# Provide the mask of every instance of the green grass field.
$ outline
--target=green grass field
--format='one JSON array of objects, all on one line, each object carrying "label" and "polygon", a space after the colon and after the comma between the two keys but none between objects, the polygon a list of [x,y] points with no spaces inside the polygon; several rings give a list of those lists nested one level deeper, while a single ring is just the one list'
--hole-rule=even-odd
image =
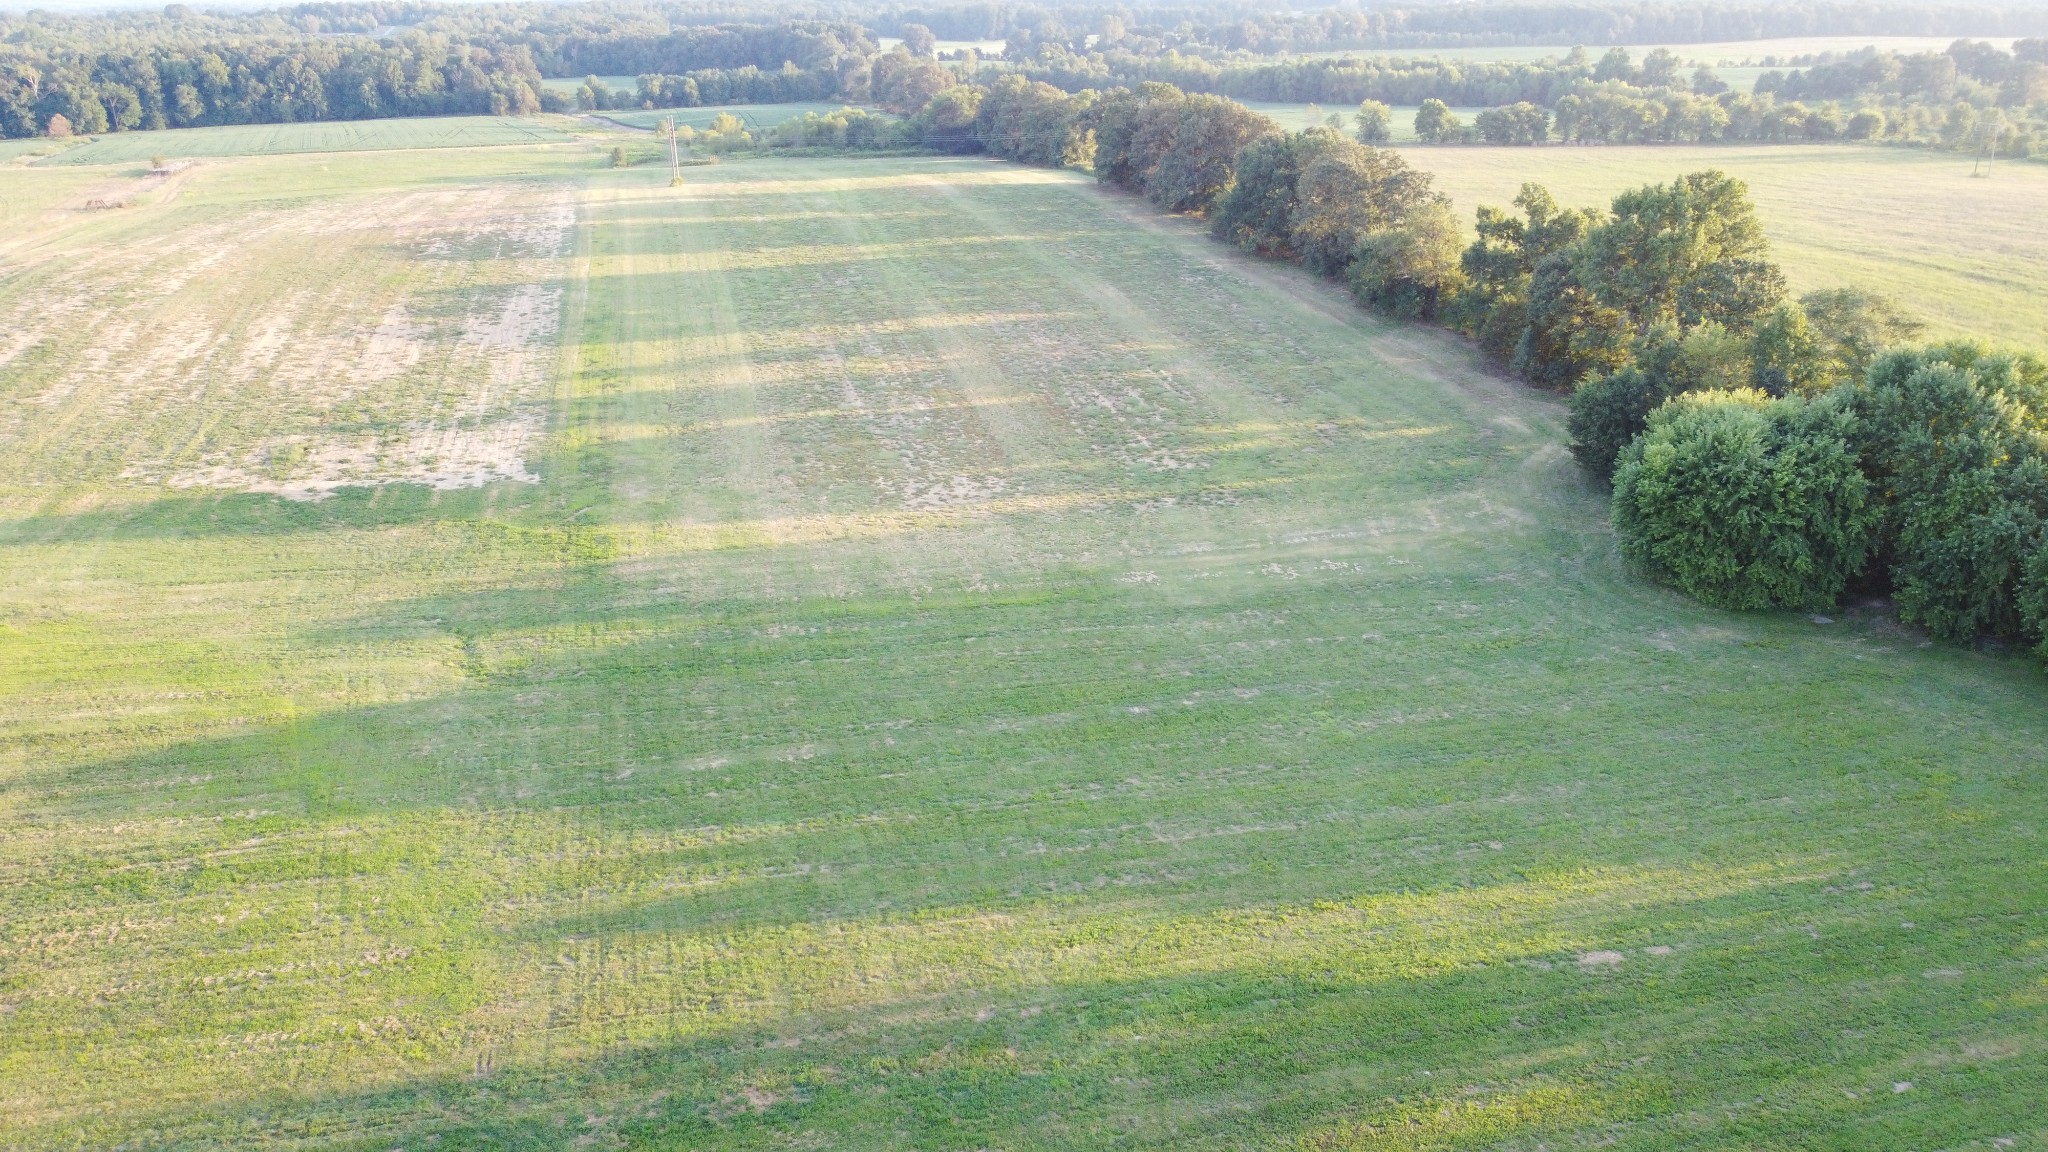
[{"label": "green grass field", "polygon": [[728,114],[740,119],[750,131],[772,129],[791,119],[797,119],[808,113],[828,114],[846,106],[843,102],[792,102],[790,103],[714,106],[690,108],[605,112],[596,115],[633,127],[651,129],[668,120],[697,129],[708,128],[717,115]]},{"label": "green grass field", "polygon": [[[542,83],[547,88],[566,93],[572,93],[583,86],[588,77],[578,76],[576,77],[560,77],[544,79]],[[636,91],[638,86],[638,78],[635,74],[621,76],[600,76],[599,80],[610,90]]]},{"label": "green grass field", "polygon": [[291,153],[393,150],[530,144],[565,141],[570,136],[548,119],[512,117],[461,116],[237,126],[111,133],[62,151],[39,162],[48,165],[90,165],[139,162],[160,155],[175,159]]},{"label": "green grass field", "polygon": [[1377,322],[1294,270],[1241,257],[1078,176],[970,159],[742,160],[688,173],[607,169],[591,145],[264,157],[203,164],[117,213],[65,207],[107,169],[0,168],[0,194],[45,204],[0,245],[0,796],[0,1146],[31,1148],[696,1148],[1905,1149],[2048,1146],[2046,678],[2030,657],[1931,645],[1874,613],[1727,615],[1638,582],[1619,569],[1599,494],[1569,465],[1556,401],[1489,375],[1446,334]]},{"label": "green grass field", "polygon": [[1725,170],[1747,182],[1778,259],[1795,290],[1854,285],[1887,293],[1928,322],[1930,336],[1978,336],[2040,348],[2048,331],[2048,294],[2041,291],[2048,260],[2048,230],[2040,225],[2048,197],[2048,164],[2004,161],[1977,178],[1970,157],[1883,146],[1610,147],[1419,147],[1403,150],[1408,161],[1435,174],[1438,186],[1452,196],[1468,229],[1475,204],[1508,205],[1524,180],[1544,183],[1562,203],[1605,205],[1618,191],[1704,168]]},{"label": "green grass field", "polygon": [[0,163],[9,162],[27,162],[42,154],[56,151],[67,142],[55,141],[45,138],[17,139],[0,140]]}]

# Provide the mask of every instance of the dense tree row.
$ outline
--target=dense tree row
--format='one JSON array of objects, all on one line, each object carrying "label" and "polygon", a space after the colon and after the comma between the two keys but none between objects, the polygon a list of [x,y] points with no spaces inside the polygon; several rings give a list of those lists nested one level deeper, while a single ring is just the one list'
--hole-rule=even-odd
[{"label": "dense tree row", "polygon": [[1555,110],[1556,137],[1561,141],[1610,143],[1741,142],[1782,143],[1874,140],[2007,155],[2029,155],[2048,147],[2048,106],[2010,111],[1958,101],[1947,105],[1868,104],[1845,107],[1832,101],[1814,105],[1762,95],[1725,94],[1710,98],[1679,90],[1644,90],[1606,85],[1586,87],[1560,100]]},{"label": "dense tree row", "polygon": [[908,126],[897,117],[850,107],[824,114],[807,113],[802,117],[784,122],[773,133],[772,145],[776,147],[862,150],[900,148],[913,142]]},{"label": "dense tree row", "polygon": [[830,100],[843,95],[847,87],[846,77],[833,68],[801,70],[787,63],[782,68],[768,72],[750,65],[731,70],[707,69],[681,74],[641,74],[634,89],[611,89],[597,76],[588,77],[572,96],[558,96],[551,90],[542,92],[542,107],[549,111],[651,108],[655,109],[733,104],[810,102]]},{"label": "dense tree row", "polygon": [[1148,84],[1135,91],[1117,90],[1100,97],[1089,110],[1095,137],[1094,168],[1098,179],[1142,194],[1166,211],[1204,213],[1214,206],[1217,198],[1233,186],[1235,165],[1240,149],[1279,130],[1271,120],[1231,100],[1209,95],[1190,95],[1165,84]]},{"label": "dense tree row", "polygon": [[[1625,49],[1610,49],[1596,61],[1581,47],[1535,62],[1351,56],[1277,61],[1232,58],[1221,60],[1172,52],[1151,56],[1116,50],[1086,55],[1050,54],[1021,66],[1026,72],[1067,88],[1162,81],[1182,88],[1246,99],[1350,104],[1367,99],[1412,106],[1432,97],[1453,105],[1492,106],[1527,101],[1548,106],[1591,85],[1722,96],[1730,90],[1706,67],[1685,74],[1675,52],[1655,48],[1637,65]],[[1981,105],[2021,106],[2048,100],[2048,40],[2021,40],[2011,52],[1980,41],[1957,40],[1945,53],[1903,54],[1865,50],[1838,57],[1824,55],[1806,70],[1764,72],[1753,93],[1788,100],[1870,98],[1945,103],[1959,98]]]},{"label": "dense tree row", "polygon": [[490,50],[419,33],[387,40],[311,41],[287,47],[263,42],[201,46],[186,54],[170,50],[139,56],[47,56],[31,63],[12,53],[0,54],[0,135],[11,137],[205,125],[464,113],[499,114],[533,112],[540,108],[540,75],[523,49]]},{"label": "dense tree row", "polygon": [[[1150,58],[1114,51],[1083,56],[1049,54],[1016,70],[1071,91],[1166,82],[1182,89],[1249,99],[1336,104],[1445,104],[1514,109],[1458,130],[1424,132],[1424,140],[1502,143],[1541,142],[1532,109],[1547,112],[1557,140],[1570,143],[1787,142],[1882,140],[2022,155],[2048,148],[2048,65],[2032,59],[2045,41],[2022,41],[2015,54],[1979,42],[1959,41],[1947,52],[1916,55],[1861,53],[1852,62],[1892,81],[1864,88],[1808,81],[1815,71],[1764,74],[1755,93],[1734,93],[1707,68],[1685,74],[1675,53],[1654,49],[1638,65],[1624,49],[1612,49],[1596,60],[1580,49],[1544,61],[1515,63],[1391,57],[1221,63],[1175,53]],[[1854,101],[1811,103],[1794,98],[1804,92],[1850,90]]]},{"label": "dense tree row", "polygon": [[790,63],[800,70],[836,70],[843,60],[862,61],[876,50],[876,43],[862,26],[848,23],[793,22],[676,28],[665,32],[547,33],[528,31],[503,37],[506,41],[527,47],[547,75],[627,75],[705,70],[730,71],[748,67],[772,71]]},{"label": "dense tree row", "polygon": [[1808,67],[1787,72],[1768,71],[1759,77],[1754,90],[1790,99],[1850,99],[1876,97],[1912,102],[1945,103],[1960,98],[2012,107],[2048,100],[2048,38],[2016,41],[2011,52],[1981,41],[1957,40],[1946,52],[1906,54],[1869,49],[1822,57]]},{"label": "dense tree row", "polygon": [[1391,57],[1347,57],[1277,61],[1243,60],[1220,61],[1173,52],[1152,56],[1114,49],[1085,56],[1050,53],[1017,66],[1027,74],[1070,90],[1162,82],[1190,91],[1257,100],[1353,104],[1367,98],[1397,105],[1415,105],[1431,97],[1456,105],[1496,105],[1527,101],[1549,105],[1592,73],[1592,65],[1581,52],[1569,59],[1530,63]]},{"label": "dense tree row", "polygon": [[2048,32],[2048,12],[2022,5],[1802,3],[1676,3],[1540,4],[1498,2],[1387,7],[1348,6],[1289,10],[1253,3],[1141,6],[1104,4],[1024,5],[985,3],[888,9],[874,21],[879,28],[918,24],[949,40],[1007,39],[1012,48],[1032,54],[1049,49],[1081,53],[1091,46],[1121,45],[1141,54],[1158,55],[1170,50],[1267,54],[1466,45],[1682,43],[1825,35],[2022,36]]},{"label": "dense tree row", "polygon": [[802,68],[821,67],[840,55],[872,53],[877,45],[860,20],[781,19],[769,14],[775,4],[734,5],[722,15],[718,6],[601,0],[591,3],[322,3],[261,10],[198,10],[178,2],[158,11],[120,11],[88,15],[32,10],[25,14],[0,14],[0,44],[43,51],[145,55],[156,50],[261,40],[279,45],[346,36],[385,37],[417,33],[471,46],[524,48],[544,75],[611,74],[753,66],[771,70],[790,60]]},{"label": "dense tree row", "polygon": [[[175,4],[160,14],[95,17],[30,16],[0,19],[0,135],[12,137],[209,125],[463,113],[515,114],[571,105],[543,89],[542,76],[570,71],[646,74],[656,81],[650,93],[637,93],[636,106],[658,93],[660,105],[863,97],[875,43],[859,25],[807,23],[678,27],[640,11],[616,6],[483,5],[472,11],[425,5],[348,5],[344,3],[253,14],[201,15]],[[623,99],[591,91],[584,106],[612,106]]]},{"label": "dense tree row", "polygon": [[[1072,92],[1169,83],[1185,92],[1330,104],[1479,105],[1492,109],[1467,126],[1437,114],[1424,139],[1488,143],[1777,141],[1887,139],[2011,155],[2048,146],[2048,40],[2025,40],[2013,54],[1983,43],[1959,42],[1946,53],[1906,56],[1869,52],[1764,75],[1755,94],[1730,93],[1707,69],[1681,76],[1676,55],[1660,49],[1636,63],[1618,49],[1595,60],[1580,49],[1535,63],[1386,58],[1272,60],[1251,55],[1201,32],[1250,24],[1389,37],[1398,28],[1490,27],[1505,35],[1541,27],[1610,27],[1619,8],[1524,9],[1497,6],[1275,14],[1237,7],[1139,9],[1120,16],[1102,9],[981,6],[888,11],[910,46],[886,54],[857,22],[714,23],[720,5],[374,3],[314,4],[254,13],[200,13],[176,4],[160,13],[0,18],[0,133],[8,136],[308,119],[844,99],[911,114],[966,77],[990,83],[1010,72]],[[933,26],[949,34],[1007,34],[1011,61],[943,63],[931,56]],[[589,84],[572,97],[546,90],[539,76],[584,73],[641,76],[630,92]],[[1749,11],[1708,6],[1684,27],[1702,31]],[[1817,7],[1797,9],[1808,30],[1840,14]],[[823,4],[814,11],[869,14],[856,5]]]}]

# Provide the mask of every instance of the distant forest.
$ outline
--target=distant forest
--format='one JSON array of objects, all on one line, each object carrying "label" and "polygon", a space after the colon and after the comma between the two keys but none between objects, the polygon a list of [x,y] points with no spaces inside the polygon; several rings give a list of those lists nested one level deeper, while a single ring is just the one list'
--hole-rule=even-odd
[{"label": "distant forest", "polygon": [[[902,38],[928,58],[936,40],[1005,41],[1001,63],[955,51],[949,65],[975,81],[1013,70],[1072,91],[1159,82],[1244,98],[1552,105],[1574,95],[1612,108],[1623,94],[1590,92],[1587,85],[1612,82],[1587,61],[1561,57],[1543,66],[1280,58],[1274,54],[1463,45],[1682,42],[1801,35],[2041,36],[2048,33],[2048,6],[1781,4],[1479,4],[1278,12],[1250,4],[1113,8],[1106,5],[905,7],[854,4],[434,4],[409,2],[317,3],[259,11],[208,11],[177,2],[157,11],[75,15],[41,11],[0,15],[0,136],[20,137],[211,125],[444,114],[507,114],[574,110],[579,100],[544,86],[543,77],[624,76],[651,78],[625,97],[587,88],[583,107],[615,100],[657,105],[872,99],[886,38]],[[2025,110],[2048,95],[2027,57],[1900,64],[1892,73],[1947,69],[1939,100]],[[1887,90],[1887,67],[1828,58],[1801,72],[1775,74],[1767,92],[1776,100],[1915,100]],[[1628,82],[1669,94],[1673,84]]]},{"label": "distant forest", "polygon": [[1372,7],[1350,5],[1298,11],[1278,11],[1252,4],[1129,6],[1100,4],[1051,6],[984,4],[889,10],[872,20],[877,27],[914,22],[949,40],[1006,40],[1020,33],[1034,40],[1077,40],[1115,19],[1134,40],[1156,41],[1157,50],[1190,48],[1268,53],[1468,46],[1689,43],[1821,35],[2020,37],[2048,33],[2048,5],[1841,3],[1792,1],[1784,3],[1483,3]]}]

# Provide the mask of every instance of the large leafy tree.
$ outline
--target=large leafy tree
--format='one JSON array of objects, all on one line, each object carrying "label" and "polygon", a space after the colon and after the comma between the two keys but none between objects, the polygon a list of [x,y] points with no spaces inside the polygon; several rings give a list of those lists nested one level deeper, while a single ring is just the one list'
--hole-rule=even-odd
[{"label": "large leafy tree", "polygon": [[1297,183],[1297,202],[1289,222],[1289,241],[1304,265],[1322,275],[1343,276],[1360,241],[1399,222],[1411,211],[1435,198],[1430,174],[1412,169],[1396,152],[1337,139],[1302,166]]},{"label": "large leafy tree", "polygon": [[920,111],[939,93],[960,83],[954,72],[930,57],[915,55],[900,44],[896,50],[878,57],[871,67],[870,91],[874,100],[887,110],[906,114]]},{"label": "large leafy tree", "polygon": [[1450,320],[1454,326],[1479,340],[1483,350],[1494,360],[1508,361],[1528,324],[1527,307],[1535,264],[1570,247],[1600,222],[1594,209],[1562,210],[1544,186],[1526,182],[1513,202],[1523,215],[1484,205],[1477,210],[1476,239],[1462,254],[1460,263],[1468,286]]},{"label": "large leafy tree", "polygon": [[928,146],[940,151],[962,153],[981,151],[982,145],[975,131],[984,90],[976,86],[956,85],[937,93],[922,108],[912,122],[919,138]]},{"label": "large leafy tree", "polygon": [[1145,192],[1149,199],[1169,212],[1208,212],[1231,185],[1239,152],[1254,141],[1278,134],[1279,128],[1268,118],[1230,99],[1198,94],[1184,98],[1174,110],[1169,143],[1146,178]]},{"label": "large leafy tree", "polygon": [[1180,110],[1187,100],[1186,94],[1168,83],[1145,83],[1136,90],[1114,90],[1095,104],[1084,123],[1096,136],[1095,171],[1099,180],[1137,192],[1144,192],[1164,155],[1173,146]]},{"label": "large leafy tree", "polygon": [[977,113],[976,134],[988,153],[1029,163],[1058,167],[1072,162],[1078,150],[1089,146],[1085,133],[1076,127],[1092,93],[1072,96],[1046,83],[1030,81],[1015,74],[1002,77],[987,90]]},{"label": "large leafy tree", "polygon": [[1768,242],[1742,182],[1724,173],[1710,170],[1686,174],[1669,185],[1652,185],[1622,193],[1612,203],[1612,219],[1589,233],[1578,247],[1575,261],[1581,281],[1601,304],[1622,313],[1638,334],[1663,321],[1689,328],[1711,320],[1743,333],[1785,296],[1783,276],[1768,260]]},{"label": "large leafy tree", "polygon": [[1461,246],[1457,225],[1447,198],[1437,196],[1409,208],[1397,221],[1362,238],[1354,252],[1348,276],[1354,293],[1373,309],[1400,319],[1436,321],[1464,284],[1464,275],[1459,264]]},{"label": "large leafy tree", "polygon": [[1414,128],[1418,138],[1427,143],[1440,143],[1455,138],[1461,127],[1460,120],[1444,101],[1435,97],[1422,101],[1414,120]]},{"label": "large leafy tree", "polygon": [[1380,145],[1391,141],[1392,111],[1388,105],[1378,100],[1366,99],[1359,104],[1356,111],[1356,138],[1361,144]]},{"label": "large leafy tree", "polygon": [[1847,287],[1810,292],[1800,297],[1799,305],[1807,321],[1817,353],[1825,363],[1824,376],[1833,382],[1858,380],[1882,351],[1910,342],[1925,326],[1887,297],[1864,289]]},{"label": "large leafy tree", "polygon": [[1515,371],[1538,385],[1567,389],[1594,373],[1610,372],[1628,363],[1631,345],[1664,324],[1683,332],[1709,323],[1745,337],[1779,306],[1785,292],[1782,274],[1767,260],[1768,244],[1741,182],[1714,170],[1689,174],[1668,185],[1649,185],[1615,197],[1611,216],[1568,245],[1536,261],[1529,276],[1525,325],[1511,361]]},{"label": "large leafy tree", "polygon": [[1136,91],[1114,91],[1096,102],[1080,126],[1095,133],[1095,170],[1100,180],[1143,193],[1166,211],[1208,212],[1231,187],[1238,155],[1246,146],[1280,132],[1271,120],[1229,99],[1204,95],[1191,96],[1168,84],[1146,83]]},{"label": "large leafy tree", "polygon": [[1218,238],[1248,250],[1290,259],[1297,255],[1292,245],[1291,222],[1298,198],[1298,183],[1304,167],[1342,142],[1342,137],[1332,129],[1319,127],[1297,133],[1264,137],[1247,146],[1237,157],[1235,181],[1218,202],[1212,216],[1212,231]]},{"label": "large leafy tree", "polygon": [[1590,374],[1615,370],[1628,362],[1630,334],[1627,314],[1606,304],[1584,282],[1574,246],[1539,259],[1532,268],[1524,313],[1526,321],[1510,358],[1510,369],[1536,386],[1557,390],[1569,389]]},{"label": "large leafy tree", "polygon": [[1526,101],[1510,105],[1486,109],[1475,117],[1474,127],[1487,143],[1499,145],[1528,145],[1542,143],[1548,139],[1550,122],[1549,111]]}]

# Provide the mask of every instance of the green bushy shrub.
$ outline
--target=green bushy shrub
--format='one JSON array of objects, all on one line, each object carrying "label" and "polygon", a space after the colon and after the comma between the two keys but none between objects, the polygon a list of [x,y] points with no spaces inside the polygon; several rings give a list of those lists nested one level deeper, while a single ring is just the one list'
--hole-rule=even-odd
[{"label": "green bushy shrub", "polygon": [[1857,443],[1864,470],[1880,490],[1885,504],[1884,546],[1900,617],[1948,638],[2039,633],[2022,604],[2022,585],[2048,513],[2048,365],[2027,356],[1995,355],[1969,342],[1890,352],[1878,358],[1859,385],[1841,390],[1859,413]]},{"label": "green bushy shrub", "polygon": [[1634,363],[1615,371],[1583,381],[1570,398],[1568,424],[1570,451],[1581,467],[1596,477],[1608,480],[1623,449],[1643,431],[1650,415],[1671,398],[1668,381],[1642,366]]},{"label": "green bushy shrub", "polygon": [[1771,397],[1754,390],[1694,392],[1674,398],[1651,414],[1646,431],[1620,453],[1611,511],[1625,557],[1641,570],[1711,604],[1737,609],[1826,607],[1836,602],[1845,586],[1863,567],[1875,538],[1880,516],[1852,445],[1856,418],[1851,406],[1835,398]]},{"label": "green bushy shrub", "polygon": [[2017,598],[2024,633],[2038,642],[2036,650],[2044,659],[2048,659],[2048,540],[2038,541],[2029,556],[2020,576]]}]

